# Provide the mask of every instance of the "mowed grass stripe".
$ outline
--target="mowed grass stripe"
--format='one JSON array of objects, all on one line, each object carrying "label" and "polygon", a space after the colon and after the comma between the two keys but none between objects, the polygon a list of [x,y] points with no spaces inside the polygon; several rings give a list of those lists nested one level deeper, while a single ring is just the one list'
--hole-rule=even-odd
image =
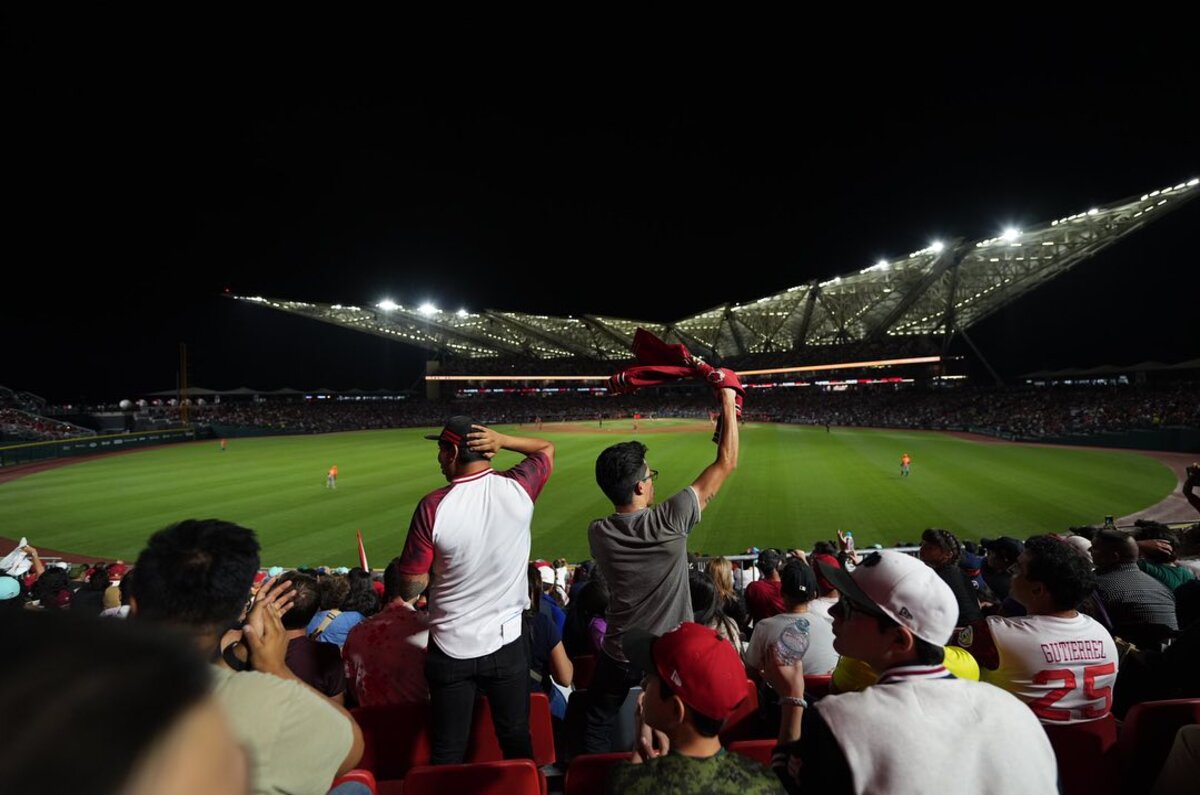
[{"label": "mowed grass stripe", "polygon": [[[741,464],[703,516],[688,545],[694,551],[729,554],[753,546],[808,547],[814,539],[831,537],[837,528],[853,530],[859,546],[916,539],[924,527],[942,526],[968,537],[1057,531],[1073,524],[1098,523],[1104,514],[1125,515],[1158,502],[1176,485],[1168,468],[1139,453],[979,443],[944,434],[749,424],[743,428]],[[429,428],[232,440],[223,455],[214,441],[176,445],[70,465],[0,485],[0,535],[29,537],[35,545],[114,557],[133,558],[152,531],[182,518],[218,516],[256,529],[268,563],[350,565],[355,561],[354,528],[362,528],[372,563],[379,567],[401,551],[412,513],[420,497],[445,483],[436,465],[436,445],[422,438]],[[649,446],[649,464],[663,473],[655,485],[662,500],[690,483],[716,455],[710,432],[681,421],[658,420],[642,426],[677,431],[634,435],[627,423],[598,432],[594,423],[542,431],[558,448],[555,473],[539,501],[533,525],[534,556],[588,558],[587,523],[612,510],[593,480],[596,455],[609,444],[636,438]],[[913,457],[912,477],[900,479],[898,459],[907,450]],[[334,463],[340,468],[337,490],[325,489],[325,472]],[[503,469],[521,460],[515,454],[501,453],[495,464]],[[500,427],[510,433],[534,433],[527,427]]]}]

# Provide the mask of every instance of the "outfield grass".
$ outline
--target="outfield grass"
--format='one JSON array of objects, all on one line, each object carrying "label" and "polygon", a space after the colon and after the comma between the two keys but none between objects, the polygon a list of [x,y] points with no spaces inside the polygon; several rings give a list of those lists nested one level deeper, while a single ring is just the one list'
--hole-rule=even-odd
[{"label": "outfield grass", "polygon": [[[853,530],[858,545],[917,539],[924,527],[943,526],[969,539],[999,534],[1023,536],[1128,514],[1156,503],[1174,489],[1175,477],[1167,467],[1138,453],[979,443],[937,433],[835,429],[749,424],[743,429],[741,465],[706,512],[689,545],[693,551],[729,554],[751,546],[804,547],[841,529]],[[232,439],[225,454],[215,441],[175,445],[69,465],[0,485],[0,536],[28,536],[33,545],[126,560],[135,556],[153,530],[183,518],[217,516],[256,529],[263,545],[265,565],[352,565],[356,559],[354,529],[362,528],[372,565],[380,567],[401,550],[412,511],[422,495],[444,484],[435,460],[436,446],[420,437],[429,430],[408,429],[315,436]],[[594,459],[605,446],[634,437],[626,422],[599,432],[590,424],[567,430],[549,427],[541,434],[557,444],[557,469],[540,499],[533,524],[533,555],[578,560],[589,556],[586,533],[589,520],[611,510],[593,480]],[[641,433],[651,466],[661,471],[656,493],[662,499],[691,482],[716,454],[708,431],[686,430],[686,423],[663,420],[642,423],[663,432]],[[907,450],[913,457],[911,478],[899,478],[899,456]],[[325,472],[332,463],[340,467],[337,491],[325,489]],[[503,452],[496,463],[503,469],[520,459]]]}]

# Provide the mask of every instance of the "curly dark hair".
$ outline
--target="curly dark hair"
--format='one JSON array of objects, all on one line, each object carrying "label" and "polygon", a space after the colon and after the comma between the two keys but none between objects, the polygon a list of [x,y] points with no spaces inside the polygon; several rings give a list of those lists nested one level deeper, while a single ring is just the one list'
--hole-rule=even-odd
[{"label": "curly dark hair", "polygon": [[340,607],[342,611],[355,611],[369,617],[373,615],[379,611],[379,599],[374,589],[372,578],[370,574],[360,567],[355,567],[347,574],[346,578],[349,585],[349,590]]},{"label": "curly dark hair", "polygon": [[1025,551],[1028,555],[1028,563],[1025,575],[1028,579],[1042,584],[1049,592],[1057,610],[1074,610],[1095,590],[1097,582],[1090,560],[1080,554],[1076,548],[1055,536],[1039,535],[1025,541]]},{"label": "curly dark hair", "polygon": [[638,481],[645,476],[647,446],[640,442],[631,441],[613,445],[604,450],[597,459],[595,469],[597,483],[608,499],[616,506],[624,506],[632,502],[634,489]]}]

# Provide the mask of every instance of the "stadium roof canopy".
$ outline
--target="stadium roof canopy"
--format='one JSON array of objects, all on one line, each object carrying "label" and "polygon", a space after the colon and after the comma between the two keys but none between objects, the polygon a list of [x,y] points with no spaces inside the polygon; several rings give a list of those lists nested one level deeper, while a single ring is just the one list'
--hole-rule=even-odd
[{"label": "stadium roof canopy", "polygon": [[499,310],[444,312],[430,306],[406,307],[387,301],[373,307],[319,304],[259,297],[236,298],[431,350],[441,355],[471,359],[518,357],[545,359],[580,357],[602,361],[628,359],[635,328],[644,327],[670,342],[681,341],[697,352],[715,353],[723,358],[859,343],[881,343],[942,337],[966,329],[1019,297],[1067,271],[1200,194],[1197,179],[1175,185],[990,239],[972,241],[954,240],[825,280],[801,284],[747,303],[727,303],[667,324],[595,315],[557,317]]}]

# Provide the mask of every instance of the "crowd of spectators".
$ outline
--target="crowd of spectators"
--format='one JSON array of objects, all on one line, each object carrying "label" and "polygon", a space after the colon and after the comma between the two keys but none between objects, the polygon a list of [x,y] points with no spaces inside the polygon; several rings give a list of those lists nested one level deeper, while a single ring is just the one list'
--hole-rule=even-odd
[{"label": "crowd of spectators", "polygon": [[[1199,384],[1180,382],[1154,385],[1023,387],[995,388],[959,386],[933,388],[889,385],[858,386],[839,390],[821,386],[754,389],[743,418],[748,420],[808,425],[969,431],[1015,439],[1033,440],[1174,427],[1200,428]],[[708,395],[698,390],[670,387],[627,395],[502,394],[462,395],[450,401],[396,400],[277,399],[258,401],[227,401],[189,407],[190,420],[201,427],[217,427],[222,435],[231,435],[241,429],[280,433],[319,433],[436,425],[448,413],[468,413],[492,424],[532,424],[538,422],[611,422],[639,416],[711,419],[715,413]],[[80,432],[77,428],[51,420],[0,410],[0,421],[8,421],[43,434]],[[177,414],[178,410],[159,406],[141,410],[150,414]]]},{"label": "crowd of spectators", "polygon": [[94,435],[94,431],[52,418],[28,413],[17,409],[7,408],[0,408],[0,441],[16,442],[21,441],[47,441]]}]

